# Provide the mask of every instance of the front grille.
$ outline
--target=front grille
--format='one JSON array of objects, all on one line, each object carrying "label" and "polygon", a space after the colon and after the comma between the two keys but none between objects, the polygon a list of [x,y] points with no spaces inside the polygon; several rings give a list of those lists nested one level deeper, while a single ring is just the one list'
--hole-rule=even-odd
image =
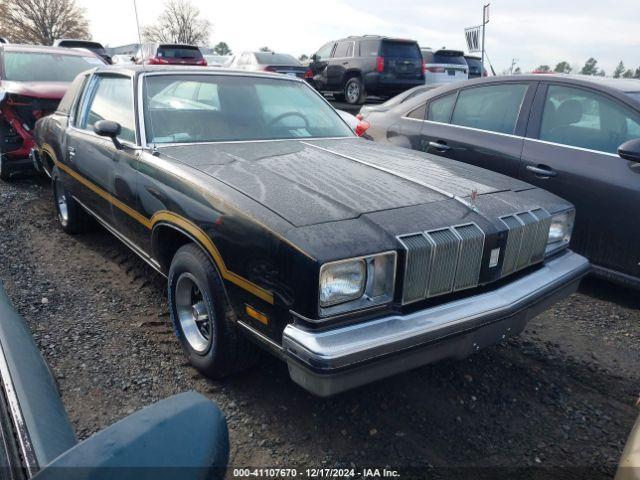
[{"label": "front grille", "polygon": [[548,238],[551,221],[550,215],[542,209],[538,209],[531,211],[502,217],[501,221],[505,224],[508,230],[508,237],[502,271],[502,276],[506,276],[540,261],[544,258],[544,254]]},{"label": "front grille", "polygon": [[403,295],[402,301],[405,304],[477,286],[479,281],[485,236],[483,231],[474,223],[460,226],[401,236],[399,240],[405,250],[405,269]]},{"label": "front grille", "polygon": [[[479,286],[485,246],[485,234],[481,228],[474,223],[400,236],[398,239],[405,251],[405,264],[402,303],[407,304],[429,298]],[[507,232],[506,244],[502,248],[502,267],[500,278],[509,275],[543,260],[552,218],[543,208],[534,210],[501,217],[500,220]]]}]

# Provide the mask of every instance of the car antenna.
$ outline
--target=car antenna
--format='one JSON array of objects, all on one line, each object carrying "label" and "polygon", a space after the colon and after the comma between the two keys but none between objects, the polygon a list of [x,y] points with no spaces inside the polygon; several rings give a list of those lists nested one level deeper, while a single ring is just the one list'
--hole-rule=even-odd
[{"label": "car antenna", "polygon": [[[137,4],[136,0],[133,0],[137,31],[140,48],[141,50],[143,45],[139,19],[138,13]],[[143,80],[144,86],[147,87],[147,76],[146,65],[143,57],[142,59]],[[153,155],[157,155],[159,153],[154,142],[151,146],[151,150]],[[151,126],[151,132],[154,132],[151,116],[149,116],[150,128]],[[144,114],[144,107],[145,106],[141,105],[138,107],[143,109],[143,116]]]}]

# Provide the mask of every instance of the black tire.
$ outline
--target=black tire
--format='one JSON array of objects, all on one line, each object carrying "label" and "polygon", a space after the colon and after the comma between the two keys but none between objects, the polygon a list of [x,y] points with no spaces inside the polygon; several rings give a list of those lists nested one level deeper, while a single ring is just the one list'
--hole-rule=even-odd
[{"label": "black tire", "polygon": [[0,154],[0,179],[4,181],[9,181],[11,177],[12,171],[8,162],[3,154]]},{"label": "black tire", "polygon": [[362,80],[358,77],[351,77],[346,81],[344,88],[344,92],[345,100],[348,104],[353,105],[360,105],[365,103],[367,97]]},{"label": "black tire", "polygon": [[[172,261],[168,277],[168,297],[171,320],[176,334],[188,359],[193,366],[207,377],[214,379],[223,378],[252,366],[258,358],[259,350],[240,330],[235,321],[235,314],[227,300],[221,278],[209,257],[198,245],[191,243],[179,248]],[[185,318],[189,307],[184,305],[184,282],[191,282],[197,293],[197,299],[191,294],[191,301],[206,307],[208,325],[202,329],[193,315],[193,319]],[[195,348],[193,339],[194,329],[189,327],[191,320],[197,326],[196,335],[200,331],[199,348]],[[209,339],[201,333],[209,331]],[[192,308],[192,312],[196,311],[195,303]],[[190,331],[185,333],[185,327]]]},{"label": "black tire", "polygon": [[60,226],[66,233],[73,234],[83,233],[93,231],[96,225],[94,220],[65,189],[64,183],[57,167],[54,167],[52,171],[52,187],[54,203]]}]

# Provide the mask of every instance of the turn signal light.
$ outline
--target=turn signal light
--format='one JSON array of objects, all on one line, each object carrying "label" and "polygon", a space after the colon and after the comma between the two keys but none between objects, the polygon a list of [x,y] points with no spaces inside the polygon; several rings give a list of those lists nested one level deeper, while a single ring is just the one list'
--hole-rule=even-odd
[{"label": "turn signal light", "polygon": [[368,129],[369,129],[370,125],[367,121],[361,120],[357,125],[355,129],[355,132],[358,137],[362,137]]}]

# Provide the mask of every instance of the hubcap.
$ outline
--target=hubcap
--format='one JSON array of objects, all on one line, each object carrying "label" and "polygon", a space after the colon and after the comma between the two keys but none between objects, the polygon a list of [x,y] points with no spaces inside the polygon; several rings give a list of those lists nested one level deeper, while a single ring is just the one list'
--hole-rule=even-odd
[{"label": "hubcap", "polygon": [[348,85],[347,90],[347,95],[348,99],[352,102],[356,102],[358,100],[359,96],[359,87],[357,83],[353,82]]},{"label": "hubcap", "polygon": [[178,318],[183,333],[191,348],[198,353],[204,353],[208,350],[212,340],[212,320],[210,312],[201,290],[195,277],[189,273],[183,273],[178,279],[176,286],[175,301]]},{"label": "hubcap", "polygon": [[61,221],[65,225],[68,221],[68,205],[66,195],[63,187],[59,179],[56,179],[56,183],[55,190],[57,206]]}]

